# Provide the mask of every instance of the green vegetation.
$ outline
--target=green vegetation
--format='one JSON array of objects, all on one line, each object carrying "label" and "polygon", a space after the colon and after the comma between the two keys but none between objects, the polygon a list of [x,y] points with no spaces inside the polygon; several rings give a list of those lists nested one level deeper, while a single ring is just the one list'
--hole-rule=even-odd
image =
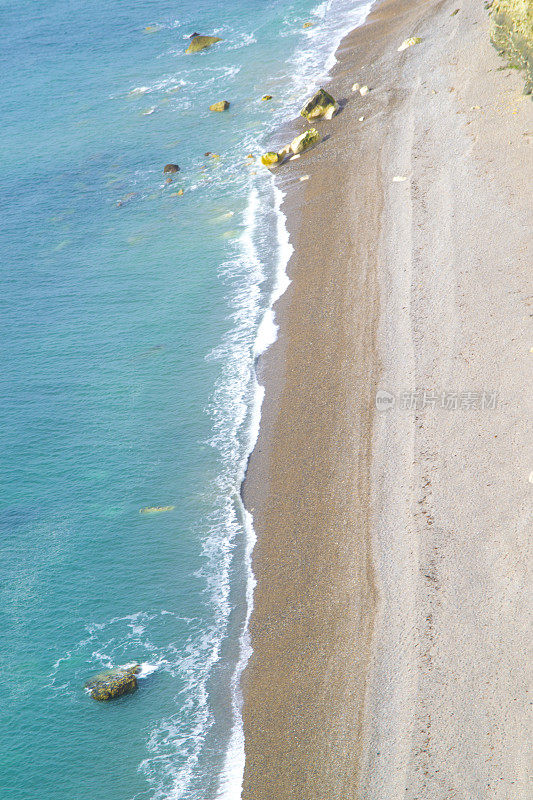
[{"label": "green vegetation", "polygon": [[533,90],[533,2],[529,0],[495,0],[491,7],[491,26],[490,30],[491,40],[496,48],[508,61],[510,68],[525,69],[526,73],[526,82],[523,93],[531,94]]}]

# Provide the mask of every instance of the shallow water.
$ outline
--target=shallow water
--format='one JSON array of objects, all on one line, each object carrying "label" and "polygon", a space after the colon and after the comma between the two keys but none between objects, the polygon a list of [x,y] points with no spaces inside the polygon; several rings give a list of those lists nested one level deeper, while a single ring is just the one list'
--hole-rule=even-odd
[{"label": "shallow water", "polygon": [[[244,626],[251,607],[250,553],[254,533],[240,503],[239,487],[258,426],[261,392],[253,376],[253,359],[276,335],[268,306],[285,286],[283,271],[290,250],[279,209],[280,197],[266,171],[246,155],[261,153],[279,122],[294,113],[322,75],[341,34],[364,17],[366,6],[244,1],[221,8],[200,4],[116,0],[104,8],[94,0],[0,2],[0,13],[3,118],[0,253],[3,271],[1,395],[2,399],[0,665],[4,697],[0,714],[0,794],[14,800],[138,800],[238,798],[243,754],[238,709],[238,678],[248,653]],[[134,660],[145,664],[139,692],[106,705],[93,702],[82,689],[85,679],[101,668]],[[202,55],[183,55],[193,30],[220,35],[224,40]],[[207,107],[219,98],[231,100],[230,111],[213,115]],[[167,186],[162,169],[170,161],[182,168]],[[146,506],[175,507],[159,513],[139,514]]]}]

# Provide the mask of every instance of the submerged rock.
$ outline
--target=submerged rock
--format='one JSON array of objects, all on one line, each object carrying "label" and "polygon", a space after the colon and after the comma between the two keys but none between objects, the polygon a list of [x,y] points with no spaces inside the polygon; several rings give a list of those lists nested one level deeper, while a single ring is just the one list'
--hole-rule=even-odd
[{"label": "submerged rock", "polygon": [[124,204],[128,202],[134,197],[138,194],[134,192],[130,192],[117,201],[116,205],[119,207],[123,206]]},{"label": "submerged rock", "polygon": [[412,46],[421,42],[421,37],[409,37],[408,39],[404,40],[397,50],[400,52]]},{"label": "submerged rock", "polygon": [[300,154],[315,144],[319,143],[321,140],[321,136],[315,128],[311,128],[293,139],[289,147],[291,152],[295,154]]},{"label": "submerged rock", "polygon": [[210,111],[218,112],[222,112],[229,109],[230,105],[230,102],[226,100],[222,100],[224,101],[219,101],[213,104],[209,107]]},{"label": "submerged rock", "polygon": [[170,164],[165,165],[163,172],[166,173],[176,173],[180,171],[180,169],[179,165],[170,163]]},{"label": "submerged rock", "polygon": [[209,36],[199,35],[197,34],[192,37],[190,45],[189,45],[184,53],[189,54],[195,53],[201,51],[210,47],[217,42],[222,41],[220,37]]},{"label": "submerged rock", "polygon": [[301,116],[303,116],[309,121],[320,118],[331,119],[335,112],[338,110],[339,106],[335,100],[328,92],[321,88],[308,102],[300,112]]},{"label": "submerged rock", "polygon": [[[139,514],[149,514],[160,513],[174,510],[176,506],[172,505],[167,506],[157,507],[145,507],[140,509]],[[177,197],[183,195],[183,191],[181,188],[176,194]]]},{"label": "submerged rock", "polygon": [[119,667],[101,672],[90,679],[85,683],[85,687],[89,692],[92,698],[99,701],[107,701],[123,695],[134,692],[138,688],[137,675],[141,668],[139,664],[134,664],[130,666]]}]

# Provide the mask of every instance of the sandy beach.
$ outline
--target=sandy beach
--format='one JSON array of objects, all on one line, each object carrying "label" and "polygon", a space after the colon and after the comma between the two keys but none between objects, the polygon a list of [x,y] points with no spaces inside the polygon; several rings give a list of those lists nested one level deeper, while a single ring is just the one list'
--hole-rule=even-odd
[{"label": "sandy beach", "polygon": [[[280,336],[257,367],[266,391],[259,440],[250,461],[243,494],[258,536],[252,563],[257,581],[251,627],[253,653],[243,679],[246,762],[242,800],[400,800],[524,800],[532,794],[526,779],[530,756],[530,614],[528,533],[531,528],[531,271],[533,104],[522,92],[523,78],[505,65],[490,43],[488,13],[478,1],[385,0],[342,42],[328,88],[344,105],[334,120],[316,125],[327,138],[315,149],[277,171],[294,252],[288,270],[292,283],[276,308]],[[422,43],[398,53],[400,42],[416,34]],[[371,87],[365,98],[350,90],[354,81]],[[302,119],[278,136],[305,129]],[[389,400],[376,411],[376,391]]]}]

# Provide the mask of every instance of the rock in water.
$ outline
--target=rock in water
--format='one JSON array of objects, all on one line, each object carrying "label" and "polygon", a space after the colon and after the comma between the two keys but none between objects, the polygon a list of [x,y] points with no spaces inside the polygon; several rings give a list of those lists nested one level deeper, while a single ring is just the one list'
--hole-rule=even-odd
[{"label": "rock in water", "polygon": [[179,165],[175,164],[166,164],[164,168],[164,173],[176,173],[180,171],[180,169]]},{"label": "rock in water", "polygon": [[270,167],[280,163],[283,158],[279,153],[271,151],[272,152],[268,152],[261,156],[261,161],[264,166]]},{"label": "rock in water", "polygon": [[[140,509],[139,514],[149,514],[166,512],[171,511],[175,509],[175,505],[168,505],[170,506],[152,507],[144,507]],[[179,196],[183,195],[183,191],[181,188],[177,193],[178,197]]]},{"label": "rock in water", "polygon": [[295,154],[300,154],[315,144],[319,143],[321,140],[321,136],[315,128],[311,128],[295,138],[290,144],[290,151]]},{"label": "rock in water", "polygon": [[210,111],[218,112],[222,112],[229,109],[230,105],[229,101],[225,100],[221,101],[220,101],[213,104],[209,107]]},{"label": "rock in water", "polygon": [[215,43],[221,41],[221,38],[212,36],[196,35],[191,40],[191,42],[184,53],[189,54],[195,53],[201,51],[210,47]]},{"label": "rock in water", "polygon": [[422,41],[420,37],[410,37],[402,42],[402,44],[397,48],[398,52],[400,52],[412,46],[421,42]]},{"label": "rock in water", "polygon": [[321,88],[307,103],[300,113],[309,121],[320,118],[331,119],[340,106],[330,94]]},{"label": "rock in water", "polygon": [[135,665],[124,667],[119,667],[99,673],[85,683],[85,687],[89,692],[92,698],[99,701],[107,701],[123,695],[134,692],[138,686],[136,674],[140,671],[140,664],[133,664]]}]

